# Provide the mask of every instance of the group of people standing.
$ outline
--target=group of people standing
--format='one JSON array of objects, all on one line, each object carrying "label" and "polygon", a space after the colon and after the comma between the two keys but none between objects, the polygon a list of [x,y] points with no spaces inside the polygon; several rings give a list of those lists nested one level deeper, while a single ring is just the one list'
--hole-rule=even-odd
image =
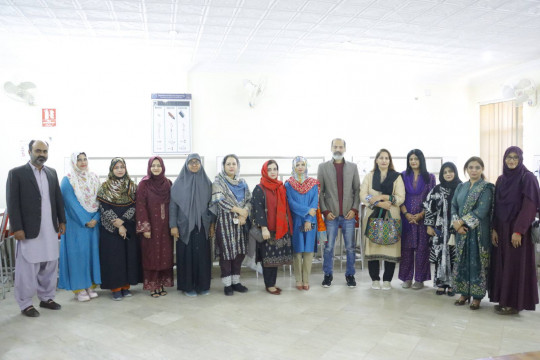
[{"label": "group of people standing", "polygon": [[[168,294],[165,288],[174,286],[174,239],[176,244],[177,288],[189,296],[209,294],[212,267],[211,240],[215,238],[215,253],[218,257],[225,296],[249,291],[240,281],[242,263],[247,253],[261,263],[266,291],[279,296],[282,291],[276,284],[278,266],[293,263],[297,290],[309,290],[312,259],[319,242],[324,244],[322,286],[326,288],[332,285],[334,249],[339,227],[343,235],[347,261],[345,280],[348,287],[355,288],[355,230],[362,202],[366,208],[361,231],[366,232],[369,218],[401,219],[400,240],[389,245],[366,240],[364,249],[373,289],[390,290],[396,264],[400,263],[399,276],[403,288],[421,289],[431,277],[430,262],[435,264],[434,282],[437,295],[460,296],[454,303],[462,306],[472,298],[471,309],[478,309],[487,290],[498,314],[514,314],[523,309],[534,310],[538,301],[534,249],[531,239],[531,225],[540,206],[540,191],[535,176],[524,167],[522,150],[511,146],[504,155],[504,169],[495,186],[485,180],[483,160],[477,157],[470,158],[463,169],[470,180],[461,183],[456,166],[450,162],[442,164],[439,174],[439,185],[427,170],[425,157],[418,148],[408,153],[406,170],[401,173],[395,171],[390,152],[382,148],[376,155],[373,169],[361,182],[356,164],[343,160],[347,145],[343,139],[334,139],[331,144],[332,159],[319,165],[317,179],[308,176],[308,160],[300,156],[293,158],[291,176],[286,182],[279,181],[279,165],[272,159],[262,165],[260,183],[251,191],[240,175],[240,160],[234,153],[224,157],[221,171],[212,183],[206,174],[198,154],[190,154],[174,184],[166,178],[164,160],[158,156],[149,158],[147,174],[138,185],[129,177],[124,158],[112,158],[107,180],[101,184],[96,174],[89,170],[86,152],[72,153],[70,170],[59,186],[56,171],[43,165],[48,157],[48,143],[33,140],[29,145],[30,163],[10,171],[7,185],[8,213],[17,244],[15,296],[23,314],[32,317],[40,316],[32,304],[32,297],[37,293],[43,307],[56,310],[62,307],[54,301],[57,265],[60,273],[58,287],[73,291],[78,301],[87,301],[98,296],[94,288],[111,289],[113,301],[132,296],[129,286],[141,283],[154,299]],[[379,273],[381,260],[385,263],[382,286]],[[62,235],[58,254],[58,232]]]},{"label": "group of people standing", "polygon": [[483,159],[475,156],[466,161],[464,168],[469,180],[463,183],[459,178],[456,166],[450,162],[442,164],[439,174],[439,184],[435,185],[435,177],[427,172],[425,157],[419,149],[412,150],[407,156],[407,168],[401,175],[395,171],[389,150],[383,149],[377,153],[373,171],[366,176],[361,186],[360,197],[367,207],[364,219],[364,232],[371,216],[378,211],[378,217],[384,217],[387,211],[392,218],[402,218],[401,241],[388,245],[381,245],[366,240],[365,252],[373,289],[381,289],[379,273],[379,261],[385,261],[382,290],[390,290],[396,262],[400,263],[399,276],[403,288],[422,289],[425,281],[431,279],[430,262],[434,264],[434,283],[437,295],[460,296],[453,304],[460,306],[470,303],[470,310],[479,310],[481,300],[488,294],[490,301],[496,303],[495,312],[502,315],[515,314],[522,310],[534,310],[538,300],[538,292],[534,244],[531,237],[531,226],[540,208],[540,191],[537,178],[523,164],[523,153],[519,147],[513,146],[506,150],[503,161],[503,173],[494,185],[485,179]]}]

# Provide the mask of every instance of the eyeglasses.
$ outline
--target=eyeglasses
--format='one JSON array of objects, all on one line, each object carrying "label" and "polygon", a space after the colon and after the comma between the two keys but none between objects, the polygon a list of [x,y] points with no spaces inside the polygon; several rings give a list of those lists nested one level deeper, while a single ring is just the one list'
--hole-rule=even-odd
[{"label": "eyeglasses", "polygon": [[519,161],[519,156],[507,156],[505,159],[505,160],[510,161]]}]

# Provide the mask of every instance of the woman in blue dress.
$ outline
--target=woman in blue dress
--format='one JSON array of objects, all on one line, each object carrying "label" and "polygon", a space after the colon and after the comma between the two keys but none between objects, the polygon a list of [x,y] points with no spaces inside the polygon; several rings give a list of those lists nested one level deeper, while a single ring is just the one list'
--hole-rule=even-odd
[{"label": "woman in blue dress", "polygon": [[97,199],[97,192],[100,185],[98,176],[94,173],[89,171],[87,157],[84,152],[72,153],[71,160],[71,169],[61,182],[61,189],[65,205],[66,218],[68,223],[65,234],[61,235],[59,267],[59,288],[75,291],[77,301],[87,301],[98,296],[94,289],[101,282],[99,252],[99,228],[98,223],[100,219],[99,206]]},{"label": "woman in blue dress", "polygon": [[286,181],[285,185],[287,193],[287,197],[292,214],[293,222],[293,239],[292,243],[294,256],[293,265],[295,275],[296,287],[299,290],[309,290],[309,279],[311,271],[313,257],[316,246],[317,224],[317,219],[316,215],[318,206],[319,184],[318,180],[307,176],[307,159],[300,156],[293,158],[292,167],[292,176]]}]

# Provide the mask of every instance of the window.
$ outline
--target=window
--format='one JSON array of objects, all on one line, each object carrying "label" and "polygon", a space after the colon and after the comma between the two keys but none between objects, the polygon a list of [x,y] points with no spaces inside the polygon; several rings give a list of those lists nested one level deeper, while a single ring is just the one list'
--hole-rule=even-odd
[{"label": "window", "polygon": [[514,101],[505,101],[480,106],[480,155],[484,162],[486,167],[484,173],[489,181],[495,183],[499,175],[502,174],[503,158],[504,152],[508,147],[514,145],[523,148],[523,132],[522,105],[516,106]]}]

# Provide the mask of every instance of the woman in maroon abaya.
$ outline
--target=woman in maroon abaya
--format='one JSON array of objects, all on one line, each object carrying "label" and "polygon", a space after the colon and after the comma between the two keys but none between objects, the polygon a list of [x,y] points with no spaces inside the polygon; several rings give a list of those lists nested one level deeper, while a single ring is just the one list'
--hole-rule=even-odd
[{"label": "woman in maroon abaya", "polygon": [[149,159],[147,174],[138,185],[136,211],[136,231],[141,239],[142,260],[144,281],[143,289],[151,291],[150,295],[156,298],[167,294],[164,287],[174,287],[173,272],[173,241],[169,231],[169,210],[171,181],[165,177],[165,168],[162,158],[156,156]]},{"label": "woman in maroon abaya", "polygon": [[535,260],[534,245],[531,238],[531,225],[540,206],[540,191],[537,179],[523,164],[523,152],[519,147],[511,146],[504,152],[503,173],[496,182],[495,195],[495,214],[493,223],[492,240],[493,245],[490,270],[489,293],[490,301],[498,303],[495,307],[495,312],[502,315],[515,314],[522,310],[535,310],[535,305],[539,303]]}]

